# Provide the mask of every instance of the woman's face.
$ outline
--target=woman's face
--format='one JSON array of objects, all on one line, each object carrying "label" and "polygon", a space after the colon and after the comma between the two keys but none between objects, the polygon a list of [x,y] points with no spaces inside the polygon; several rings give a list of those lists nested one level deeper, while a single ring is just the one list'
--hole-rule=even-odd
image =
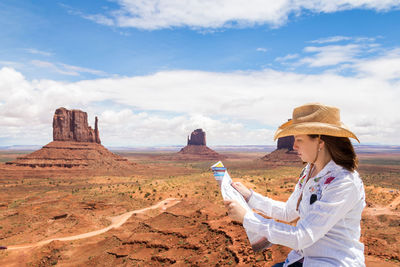
[{"label": "woman's face", "polygon": [[312,138],[307,135],[294,135],[295,141],[293,146],[294,150],[298,153],[304,163],[305,162],[312,163],[315,159],[317,153],[318,147],[318,138]]}]

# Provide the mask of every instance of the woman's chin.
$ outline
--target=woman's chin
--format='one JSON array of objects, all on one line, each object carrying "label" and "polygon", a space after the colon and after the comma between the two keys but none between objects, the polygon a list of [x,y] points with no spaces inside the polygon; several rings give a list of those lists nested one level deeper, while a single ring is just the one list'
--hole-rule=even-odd
[{"label": "woman's chin", "polygon": [[306,159],[301,155],[299,155],[302,161],[308,163],[308,160]]}]

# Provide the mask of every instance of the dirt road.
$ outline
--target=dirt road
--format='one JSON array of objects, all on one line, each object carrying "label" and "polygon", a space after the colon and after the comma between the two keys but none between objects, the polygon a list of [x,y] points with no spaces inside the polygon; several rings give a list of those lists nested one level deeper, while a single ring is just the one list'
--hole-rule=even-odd
[{"label": "dirt road", "polygon": [[102,234],[110,230],[111,229],[120,227],[123,224],[134,214],[142,213],[147,211],[153,209],[161,208],[162,210],[166,210],[167,208],[175,205],[180,202],[178,199],[172,198],[168,198],[152,206],[138,210],[131,211],[114,217],[110,217],[111,223],[108,227],[98,230],[90,232],[72,236],[56,238],[54,238],[30,244],[15,245],[7,247],[7,250],[12,250],[25,249],[44,245],[56,240],[61,241],[70,241],[74,240],[87,238]]},{"label": "dirt road", "polygon": [[376,216],[377,215],[395,215],[400,216],[400,211],[396,211],[395,209],[400,203],[400,194],[398,197],[394,199],[391,203],[386,206],[382,207],[373,207],[365,208],[364,211],[365,214],[370,215]]}]

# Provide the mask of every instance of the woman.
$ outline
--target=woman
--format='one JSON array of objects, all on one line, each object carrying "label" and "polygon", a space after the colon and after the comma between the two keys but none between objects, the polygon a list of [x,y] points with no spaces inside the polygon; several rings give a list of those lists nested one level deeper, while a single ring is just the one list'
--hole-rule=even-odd
[{"label": "woman", "polygon": [[250,207],[270,217],[283,221],[290,222],[298,218],[296,226],[280,223],[272,219],[266,219],[255,212],[248,212],[234,201],[225,201],[230,217],[235,220],[243,223],[245,230],[256,231],[266,237],[270,242],[292,248],[285,262],[275,266],[365,266],[364,253],[364,245],[359,242],[361,213],[365,205],[365,196],[363,184],[356,170],[358,161],[349,137],[358,140],[356,136],[340,122],[339,109],[319,104],[307,104],[294,109],[292,119],[278,128],[274,138],[294,135],[295,141],[293,146],[303,161],[307,163],[303,170],[292,194],[286,202],[275,201],[250,190],[240,183],[235,182],[231,185],[242,194]]}]

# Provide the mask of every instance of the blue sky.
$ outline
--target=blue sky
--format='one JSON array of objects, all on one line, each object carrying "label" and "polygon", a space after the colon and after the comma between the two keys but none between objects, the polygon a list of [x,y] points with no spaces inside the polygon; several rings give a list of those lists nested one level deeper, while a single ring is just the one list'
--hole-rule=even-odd
[{"label": "blue sky", "polygon": [[397,104],[400,94],[400,33],[395,26],[400,24],[400,1],[380,1],[348,0],[326,3],[310,0],[274,1],[268,4],[264,1],[171,1],[155,0],[147,1],[125,0],[103,1],[22,1],[2,0],[0,7],[0,145],[27,144],[45,144],[52,139],[51,121],[55,109],[61,106],[87,111],[92,125],[95,116],[99,116],[101,135],[104,144],[110,146],[172,145],[185,143],[187,135],[196,128],[206,129],[209,145],[273,144],[272,136],[276,128],[290,116],[293,108],[308,102],[320,102],[341,107],[343,121],[358,135],[362,143],[399,144],[400,117]]}]

